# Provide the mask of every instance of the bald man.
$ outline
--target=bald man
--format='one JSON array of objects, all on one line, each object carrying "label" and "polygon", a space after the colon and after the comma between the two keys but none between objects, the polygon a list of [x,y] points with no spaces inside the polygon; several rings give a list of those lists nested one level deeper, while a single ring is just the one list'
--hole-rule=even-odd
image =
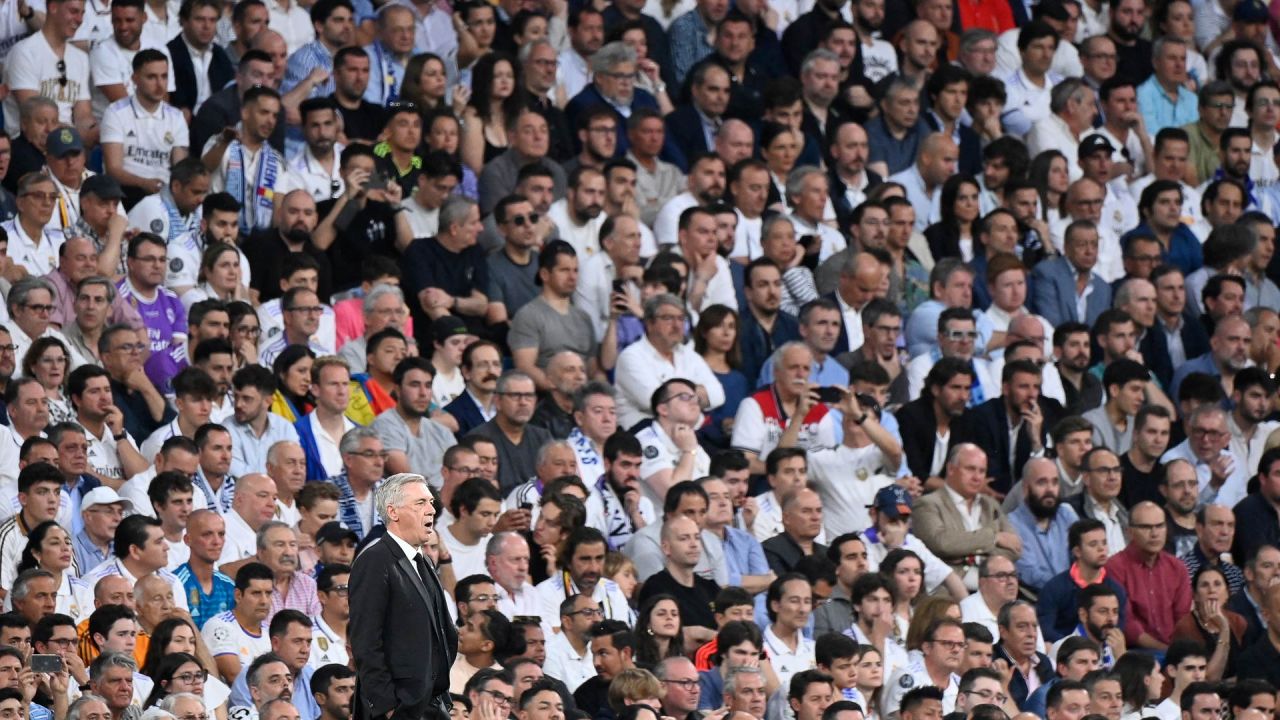
[{"label": "bald man", "polygon": [[661,532],[661,549],[667,561],[664,569],[646,580],[640,594],[639,601],[642,605],[648,598],[661,594],[669,594],[676,597],[681,610],[682,625],[700,638],[714,638],[715,619],[711,608],[720,587],[716,583],[697,574],[695,570],[702,553],[702,541],[698,525],[687,516],[671,514],[663,524]]},{"label": "bald man", "polygon": [[889,177],[889,181],[901,183],[906,190],[907,198],[917,210],[915,224],[915,229],[922,232],[929,226],[941,220],[941,188],[946,179],[956,173],[959,156],[959,147],[950,136],[940,133],[933,133],[926,136],[921,144],[916,164]]},{"label": "bald man", "polygon": [[1054,576],[1068,569],[1071,563],[1068,539],[1068,528],[1079,518],[1071,506],[1061,501],[1061,488],[1056,462],[1047,458],[1033,458],[1024,465],[1021,480],[1024,501],[1009,514],[1009,522],[1022,541],[1024,551],[1017,563],[1019,578],[1024,585],[1038,590]]},{"label": "bald man", "polygon": [[263,524],[273,519],[276,508],[277,492],[275,480],[264,474],[250,474],[237,481],[231,512],[225,513],[226,529],[226,541],[218,561],[218,569],[232,578],[242,565],[253,560],[257,550],[256,533]]},{"label": "bald man", "polygon": [[[1128,618],[1124,630],[1128,645],[1156,650],[1165,650],[1172,639],[1174,623],[1190,611],[1192,599],[1190,584],[1185,565],[1164,549],[1167,532],[1165,513],[1160,507],[1149,501],[1143,501],[1131,508],[1128,532],[1129,542],[1124,550],[1113,555],[1106,565],[1107,576],[1121,585],[1129,597]],[[1275,627],[1280,630],[1280,622]]]}]

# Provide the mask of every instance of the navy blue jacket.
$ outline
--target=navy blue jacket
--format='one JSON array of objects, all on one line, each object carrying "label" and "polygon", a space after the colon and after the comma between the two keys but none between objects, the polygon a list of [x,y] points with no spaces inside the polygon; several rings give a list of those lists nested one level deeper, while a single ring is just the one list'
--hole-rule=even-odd
[{"label": "navy blue jacket", "polygon": [[790,314],[779,311],[775,320],[772,331],[767,335],[745,304],[739,322],[739,338],[742,361],[741,371],[746,376],[753,391],[755,387],[755,379],[759,377],[761,368],[773,350],[787,342],[800,339],[798,320]]},{"label": "navy blue jacket", "polygon": [[[626,129],[627,120],[603,98],[594,83],[590,83],[577,95],[568,102],[564,110],[568,123],[568,128],[573,140],[575,154],[581,151],[581,144],[577,132],[579,115],[589,109],[597,105],[603,105],[613,109],[617,124],[617,142],[615,157],[623,157],[629,148],[629,142]],[[658,109],[658,104],[653,95],[642,89],[636,88],[634,92],[631,109],[649,108]],[[671,140],[668,135],[668,145]]]}]

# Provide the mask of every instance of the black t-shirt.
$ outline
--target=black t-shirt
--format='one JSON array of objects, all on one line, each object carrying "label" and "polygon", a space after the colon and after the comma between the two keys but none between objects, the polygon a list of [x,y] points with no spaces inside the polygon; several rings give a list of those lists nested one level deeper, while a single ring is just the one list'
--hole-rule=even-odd
[{"label": "black t-shirt", "polygon": [[638,600],[642,604],[654,595],[667,594],[675,597],[681,610],[681,618],[684,626],[699,626],[713,629],[717,627],[711,608],[720,589],[714,581],[695,575],[693,588],[679,584],[671,575],[668,570],[664,569],[646,580],[640,592]]},{"label": "black t-shirt", "polygon": [[[417,298],[421,290],[431,287],[438,288],[456,297],[469,297],[474,289],[486,293],[489,285],[488,266],[483,252],[477,244],[455,253],[447,249],[434,237],[415,239],[405,250],[402,264],[402,285],[413,315],[417,338],[423,347],[430,347],[430,334],[431,322]],[[468,320],[455,310],[453,314]]]},{"label": "black t-shirt", "polygon": [[[332,275],[333,289],[338,292],[360,285],[363,262],[370,255],[382,255],[395,259],[400,256],[395,244],[396,234],[396,209],[384,202],[368,201],[345,228],[337,233],[337,241],[328,249],[333,270]],[[336,201],[323,201],[317,205],[318,217],[327,217]]]},{"label": "black t-shirt", "polygon": [[[348,141],[361,140],[371,144],[375,143],[385,124],[385,109],[362,99],[358,108],[354,109],[349,109],[339,103],[338,107],[343,119],[343,128]],[[336,97],[329,96],[336,101]]]},{"label": "black t-shirt", "polygon": [[1197,538],[1194,528],[1185,528],[1175,522],[1166,509],[1165,513],[1166,517],[1167,537],[1165,549],[1176,557],[1180,557],[1191,550],[1197,542]]},{"label": "black t-shirt", "polygon": [[1126,452],[1121,458],[1123,477],[1119,501],[1127,508],[1131,508],[1139,502],[1149,500],[1159,506],[1164,504],[1164,499],[1159,490],[1163,474],[1162,465],[1157,461],[1150,472],[1143,472],[1134,466]]},{"label": "black t-shirt", "polygon": [[[265,302],[281,296],[280,281],[282,275],[284,259],[292,252],[275,228],[255,230],[240,247],[253,269],[251,287],[260,293],[260,301]],[[319,279],[318,296],[326,303],[332,292],[332,271],[329,257],[308,241],[303,250],[316,259],[319,265]]]}]

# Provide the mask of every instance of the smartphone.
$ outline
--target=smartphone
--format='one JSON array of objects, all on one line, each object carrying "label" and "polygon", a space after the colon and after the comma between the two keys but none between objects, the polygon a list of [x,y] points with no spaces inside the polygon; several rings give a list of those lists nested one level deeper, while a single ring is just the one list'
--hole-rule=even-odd
[{"label": "smartphone", "polygon": [[62,657],[52,654],[33,654],[30,659],[31,671],[38,673],[54,673],[63,671],[64,663]]},{"label": "smartphone", "polygon": [[812,247],[817,240],[817,236],[812,234],[808,234],[801,236],[798,240],[798,244],[808,250]]},{"label": "smartphone", "polygon": [[386,175],[380,171],[375,171],[370,177],[366,186],[366,190],[381,190],[387,187],[388,180]]},{"label": "smartphone", "polygon": [[620,293],[625,294],[627,290],[628,281],[624,279],[616,279],[612,281],[612,289],[614,293]]},{"label": "smartphone", "polygon": [[533,504],[529,502],[524,502],[519,505],[519,509],[527,511],[531,511],[533,507]]},{"label": "smartphone", "polygon": [[831,386],[824,386],[816,389],[818,400],[824,403],[838,403],[842,401],[844,397],[845,391],[839,387]]}]

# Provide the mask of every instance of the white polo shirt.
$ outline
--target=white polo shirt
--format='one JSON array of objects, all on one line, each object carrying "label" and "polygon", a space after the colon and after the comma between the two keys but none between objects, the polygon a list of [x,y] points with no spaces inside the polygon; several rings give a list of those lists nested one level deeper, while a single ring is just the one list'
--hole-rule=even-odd
[{"label": "white polo shirt", "polygon": [[339,171],[339,158],[345,146],[340,143],[335,143],[333,153],[332,170],[328,171],[314,156],[310,148],[306,147],[286,162],[289,173],[289,181],[291,189],[302,189],[307,191],[317,203],[322,202],[339,197],[345,190],[345,183]]},{"label": "white polo shirt", "polygon": [[28,236],[16,217],[0,225],[9,237],[8,256],[13,259],[14,264],[25,267],[29,275],[40,276],[49,274],[57,267],[59,250],[65,239],[65,235],[59,230],[46,226],[39,241]]},{"label": "white polo shirt", "polygon": [[771,663],[782,687],[789,687],[791,677],[797,673],[815,667],[815,642],[804,638],[802,633],[797,632],[797,643],[794,651],[774,633],[772,624],[763,633],[764,644]]},{"label": "white polo shirt", "polygon": [[188,126],[181,112],[167,103],[161,101],[153,111],[146,111],[134,94],[111,104],[102,116],[101,141],[105,143],[117,143],[123,146],[123,169],[140,177],[168,181],[171,154],[174,147],[185,147],[190,144]]}]

